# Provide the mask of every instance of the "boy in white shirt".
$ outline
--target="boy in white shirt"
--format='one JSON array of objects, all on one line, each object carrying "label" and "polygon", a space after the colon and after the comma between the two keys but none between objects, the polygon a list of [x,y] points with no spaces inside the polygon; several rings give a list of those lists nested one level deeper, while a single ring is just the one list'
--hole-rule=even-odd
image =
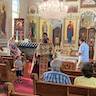
[{"label": "boy in white shirt", "polygon": [[21,82],[22,73],[23,67],[23,63],[21,59],[21,56],[17,56],[15,62],[14,61],[14,66],[16,69],[16,74],[18,82]]}]

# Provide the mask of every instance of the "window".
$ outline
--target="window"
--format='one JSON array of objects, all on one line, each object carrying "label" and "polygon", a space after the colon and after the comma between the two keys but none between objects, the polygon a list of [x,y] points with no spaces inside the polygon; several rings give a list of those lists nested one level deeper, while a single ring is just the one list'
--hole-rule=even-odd
[{"label": "window", "polygon": [[19,0],[12,0],[12,37],[14,34],[14,18],[19,18],[19,9],[20,5],[19,4]]}]

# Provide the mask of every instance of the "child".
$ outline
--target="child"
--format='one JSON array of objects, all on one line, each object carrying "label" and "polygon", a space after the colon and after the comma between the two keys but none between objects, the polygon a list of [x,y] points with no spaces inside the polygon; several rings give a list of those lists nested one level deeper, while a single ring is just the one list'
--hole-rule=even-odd
[{"label": "child", "polygon": [[14,66],[16,69],[16,73],[18,83],[19,82],[21,82],[22,72],[23,68],[23,64],[21,58],[21,56],[17,56],[16,59],[16,61],[14,62]]}]

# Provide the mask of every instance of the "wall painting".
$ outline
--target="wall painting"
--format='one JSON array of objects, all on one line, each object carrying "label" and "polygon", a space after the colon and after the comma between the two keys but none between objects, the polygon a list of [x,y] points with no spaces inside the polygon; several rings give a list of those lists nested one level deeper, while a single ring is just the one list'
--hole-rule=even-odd
[{"label": "wall painting", "polygon": [[14,36],[16,40],[24,40],[24,19],[22,18],[17,18],[15,19],[14,20]]},{"label": "wall painting", "polygon": [[77,43],[78,39],[78,36],[77,23],[78,20],[74,19],[65,19],[64,28],[64,46],[66,47],[70,47],[71,46],[73,48],[77,48],[78,46],[78,41]]}]

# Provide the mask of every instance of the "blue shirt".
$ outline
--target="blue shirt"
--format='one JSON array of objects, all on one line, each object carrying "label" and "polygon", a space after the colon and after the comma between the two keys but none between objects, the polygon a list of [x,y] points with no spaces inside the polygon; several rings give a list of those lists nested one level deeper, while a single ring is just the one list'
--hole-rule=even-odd
[{"label": "blue shirt", "polygon": [[68,75],[65,74],[60,72],[54,71],[48,71],[47,73],[46,71],[43,75],[43,79],[47,82],[57,83],[61,84],[59,83],[64,84],[71,84],[70,77],[69,79]]},{"label": "blue shirt", "polygon": [[79,50],[79,52],[82,54],[79,56],[79,60],[82,62],[89,62],[89,47],[87,43],[84,42],[80,45]]}]

